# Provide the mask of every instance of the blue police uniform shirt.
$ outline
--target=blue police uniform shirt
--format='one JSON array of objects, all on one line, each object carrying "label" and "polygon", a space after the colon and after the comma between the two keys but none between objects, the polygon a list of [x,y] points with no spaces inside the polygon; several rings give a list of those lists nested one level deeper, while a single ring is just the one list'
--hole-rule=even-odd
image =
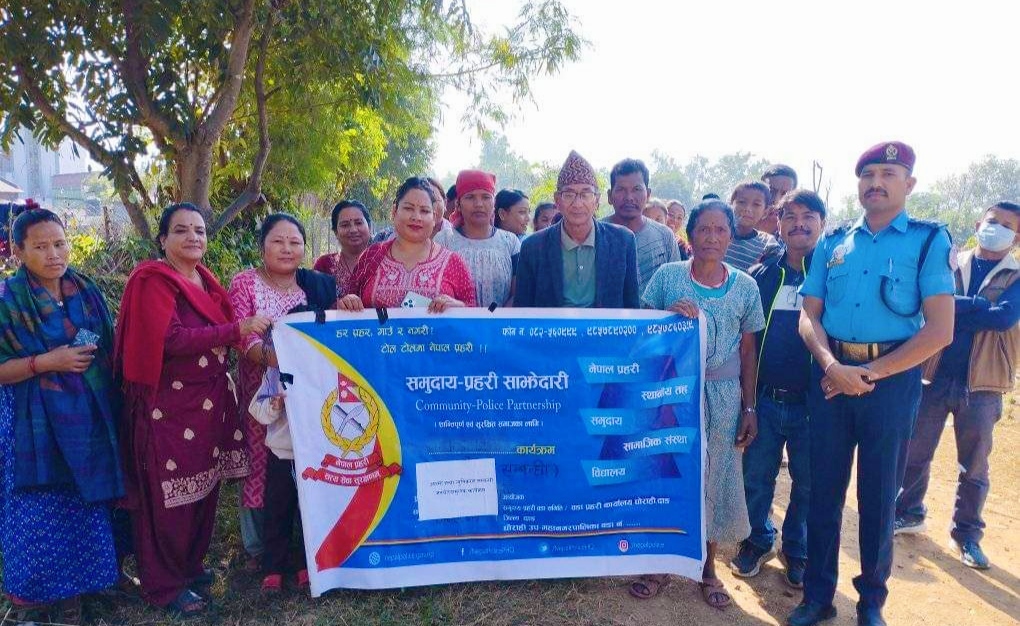
[{"label": "blue police uniform shirt", "polygon": [[[910,339],[924,323],[921,311],[914,312],[925,298],[940,294],[953,295],[955,288],[950,261],[951,241],[944,228],[939,226],[922,268],[918,271],[919,256],[934,224],[910,220],[903,210],[886,228],[876,234],[871,232],[863,216],[850,228],[838,229],[824,238],[816,248],[808,275],[799,292],[804,296],[811,296],[824,300],[822,324],[828,336],[843,341],[863,343],[900,341]],[[881,297],[883,276],[886,280],[885,299]]]}]

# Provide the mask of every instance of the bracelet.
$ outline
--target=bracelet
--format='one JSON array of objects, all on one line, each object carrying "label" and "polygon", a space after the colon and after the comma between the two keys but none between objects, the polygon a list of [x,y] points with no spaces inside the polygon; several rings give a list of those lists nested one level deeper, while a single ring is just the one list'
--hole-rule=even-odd
[{"label": "bracelet", "polygon": [[839,361],[834,360],[834,361],[824,368],[823,373],[827,374],[830,369],[834,366],[840,363],[839,362]]},{"label": "bracelet", "polygon": [[743,410],[744,413],[756,413],[756,407],[752,406],[748,406],[750,407],[745,407]]},{"label": "bracelet", "polygon": [[33,376],[38,375],[39,373],[36,367],[36,355],[29,356],[29,363],[28,361],[29,368]]}]

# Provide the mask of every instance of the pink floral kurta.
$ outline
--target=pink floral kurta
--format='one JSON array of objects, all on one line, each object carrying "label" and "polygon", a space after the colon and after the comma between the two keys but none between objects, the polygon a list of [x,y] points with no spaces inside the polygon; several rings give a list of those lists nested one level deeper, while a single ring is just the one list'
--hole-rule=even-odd
[{"label": "pink floral kurta", "polygon": [[[265,445],[266,427],[258,423],[249,413],[248,408],[261,383],[266,368],[246,358],[244,354],[253,346],[264,342],[265,338],[253,333],[241,338],[241,355],[239,359],[240,397],[239,408],[242,422],[245,426],[246,437],[251,466],[251,471],[245,481],[242,494],[242,506],[249,508],[262,508],[265,485],[266,465],[268,449]],[[242,271],[232,280],[228,291],[236,319],[240,320],[255,315],[262,315],[275,320],[282,317],[293,308],[306,303],[306,294],[300,289],[288,292],[282,292],[264,281],[256,269]]]}]

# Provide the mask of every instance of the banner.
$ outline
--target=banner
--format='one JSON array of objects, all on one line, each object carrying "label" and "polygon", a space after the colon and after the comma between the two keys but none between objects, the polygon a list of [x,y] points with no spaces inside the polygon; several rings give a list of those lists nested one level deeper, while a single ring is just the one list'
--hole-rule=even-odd
[{"label": "banner", "polygon": [[282,372],[294,378],[287,386],[286,406],[295,449],[296,473],[312,596],[337,587],[372,589],[484,580],[674,573],[700,580],[705,553],[702,468],[703,324],[661,311],[549,309],[454,309],[436,316],[410,309],[393,309],[382,323],[373,310],[361,313],[327,312],[325,323],[316,323],[312,313],[290,315],[277,322],[272,335]]}]

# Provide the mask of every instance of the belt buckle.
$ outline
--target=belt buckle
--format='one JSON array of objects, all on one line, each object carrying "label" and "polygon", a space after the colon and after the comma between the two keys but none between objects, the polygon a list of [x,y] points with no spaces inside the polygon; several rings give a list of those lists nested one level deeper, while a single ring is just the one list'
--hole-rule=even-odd
[{"label": "belt buckle", "polygon": [[871,344],[849,343],[843,343],[841,346],[844,358],[854,361],[865,362],[870,360],[869,348]]}]

